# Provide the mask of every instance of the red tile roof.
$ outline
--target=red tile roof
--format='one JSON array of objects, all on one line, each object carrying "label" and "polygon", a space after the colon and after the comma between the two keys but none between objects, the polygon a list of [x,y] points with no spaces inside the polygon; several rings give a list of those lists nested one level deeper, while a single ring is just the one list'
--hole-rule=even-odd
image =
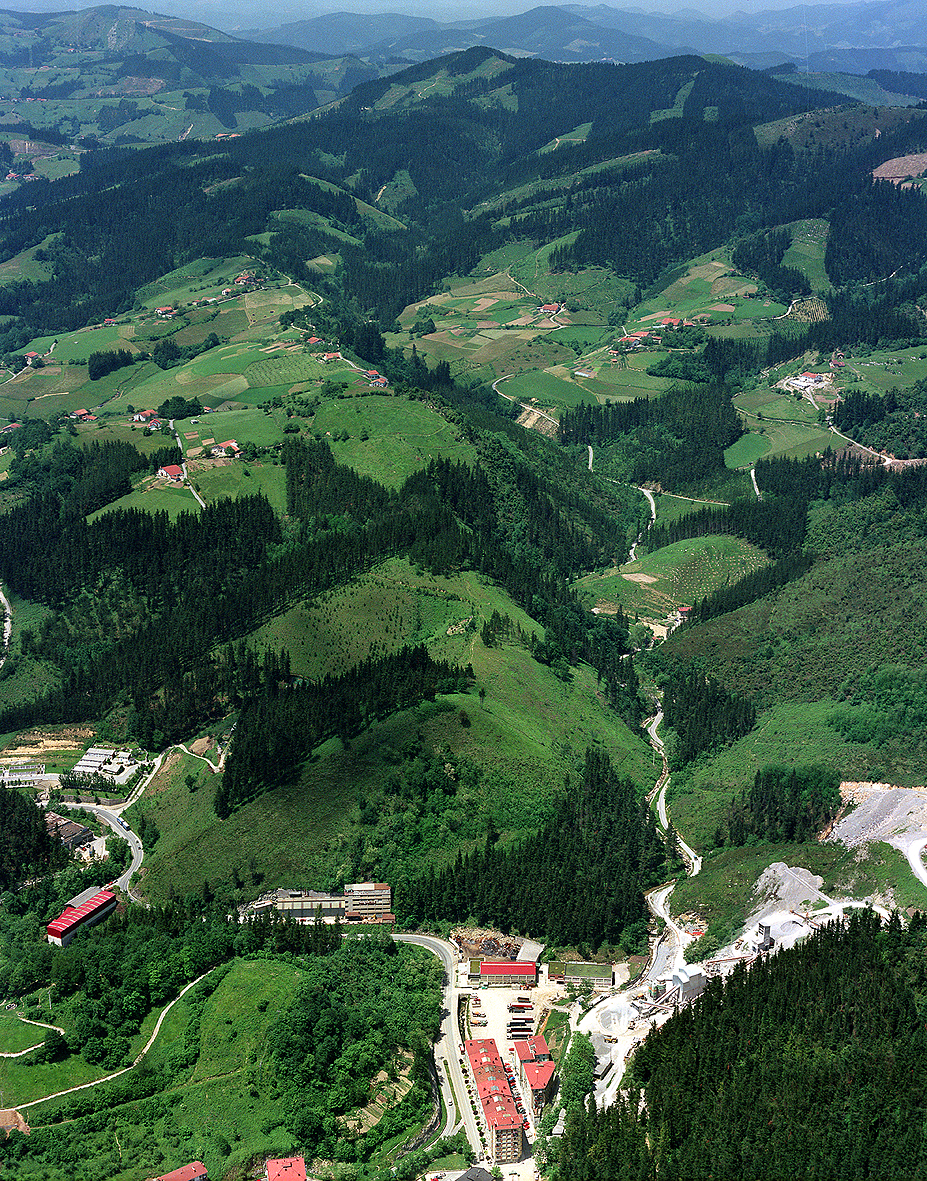
[{"label": "red tile roof", "polygon": [[538,1059],[550,1057],[550,1052],[545,1039],[542,1035],[538,1034],[523,1040],[515,1042],[515,1049],[520,1061],[532,1061]]},{"label": "red tile roof", "polygon": [[306,1181],[306,1173],[304,1157],[293,1157],[267,1160],[267,1175],[268,1181]]},{"label": "red tile roof", "polygon": [[490,1039],[474,1039],[466,1042],[465,1047],[487,1123],[496,1130],[521,1127],[523,1118],[517,1112],[508,1080],[494,1040]]},{"label": "red tile roof", "polygon": [[168,1173],[155,1178],[154,1181],[200,1181],[201,1178],[207,1178],[207,1171],[206,1167],[202,1162],[196,1161],[176,1169]]},{"label": "red tile roof", "polygon": [[178,465],[166,465],[161,469],[165,474],[171,478],[182,477],[183,475],[183,468]]},{"label": "red tile roof", "polygon": [[542,1062],[525,1062],[523,1069],[526,1082],[532,1091],[543,1090],[548,1086],[555,1071],[555,1065],[553,1061],[546,1061]]}]

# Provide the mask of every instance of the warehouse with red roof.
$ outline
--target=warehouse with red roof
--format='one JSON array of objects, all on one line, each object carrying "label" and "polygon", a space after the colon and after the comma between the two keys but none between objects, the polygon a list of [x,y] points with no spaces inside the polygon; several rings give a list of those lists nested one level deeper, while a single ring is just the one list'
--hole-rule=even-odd
[{"label": "warehouse with red roof", "polygon": [[470,983],[482,983],[501,986],[534,987],[537,983],[538,969],[536,963],[528,961],[512,961],[470,960]]},{"label": "warehouse with red roof", "polygon": [[103,889],[78,907],[68,906],[57,919],[46,926],[48,942],[60,947],[66,947],[79,930],[95,925],[110,914],[117,906],[117,896]]}]

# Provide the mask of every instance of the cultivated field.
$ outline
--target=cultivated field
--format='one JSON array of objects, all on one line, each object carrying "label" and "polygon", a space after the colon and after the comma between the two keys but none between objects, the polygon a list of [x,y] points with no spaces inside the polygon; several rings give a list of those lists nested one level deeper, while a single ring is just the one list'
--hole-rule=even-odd
[{"label": "cultivated field", "polygon": [[[619,606],[627,613],[641,614],[652,620],[664,620],[680,605],[688,605],[768,563],[761,550],[738,538],[723,536],[711,536],[678,542],[603,574],[588,574],[577,583],[588,603],[604,611],[613,611]],[[700,507],[692,503],[690,510]]]}]

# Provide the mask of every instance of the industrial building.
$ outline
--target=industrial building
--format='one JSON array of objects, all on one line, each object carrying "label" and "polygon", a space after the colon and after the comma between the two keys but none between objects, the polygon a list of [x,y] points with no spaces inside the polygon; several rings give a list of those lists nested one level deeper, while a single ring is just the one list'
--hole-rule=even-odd
[{"label": "industrial building", "polygon": [[95,925],[110,914],[117,906],[117,896],[103,889],[77,906],[68,905],[57,919],[46,926],[48,942],[63,948],[69,944],[79,930]]},{"label": "industrial building", "polygon": [[589,985],[593,990],[604,991],[613,987],[614,975],[614,968],[612,964],[601,964],[579,961],[566,962],[554,961],[549,964],[548,972],[550,980],[561,980],[564,984]]},{"label": "industrial building", "polygon": [[354,923],[394,923],[394,916],[391,911],[391,889],[388,884],[368,882],[346,885],[343,894],[332,894],[312,890],[278,889],[269,892],[246,909],[248,913],[261,914],[275,910],[301,923],[313,923],[318,918],[327,923],[341,922]]},{"label": "industrial building", "polygon": [[391,890],[388,884],[382,883],[365,882],[345,885],[344,894],[347,921],[365,921],[371,919],[380,920],[380,917],[391,913]]},{"label": "industrial building", "polygon": [[90,842],[94,839],[94,835],[90,829],[83,825],[53,812],[46,812],[45,817],[46,828],[51,836],[57,837],[67,849],[73,849]]},{"label": "industrial building", "polygon": [[539,1034],[523,1040],[514,1041],[514,1046],[518,1060],[519,1076],[523,1092],[531,1097],[533,1115],[537,1118],[552,1099],[554,1093],[556,1068],[545,1039]]},{"label": "industrial building", "polygon": [[470,985],[486,984],[496,986],[534,987],[537,983],[538,968],[536,963],[528,961],[495,961],[474,959],[470,961],[469,980]]},{"label": "industrial building", "polygon": [[496,1162],[511,1162],[519,1160],[523,1151],[523,1117],[518,1113],[505,1070],[494,1039],[475,1039],[465,1042],[465,1048],[489,1133],[490,1153]]},{"label": "industrial building", "polygon": [[208,1181],[206,1166],[201,1162],[196,1161],[171,1171],[158,1177],[150,1179],[152,1181]]}]

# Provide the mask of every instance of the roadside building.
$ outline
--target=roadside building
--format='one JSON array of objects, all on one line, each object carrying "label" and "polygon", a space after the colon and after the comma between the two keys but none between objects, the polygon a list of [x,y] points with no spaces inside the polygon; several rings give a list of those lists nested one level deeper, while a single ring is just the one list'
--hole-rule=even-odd
[{"label": "roadside building", "polygon": [[78,907],[67,906],[58,918],[46,926],[48,942],[63,948],[67,946],[79,930],[92,926],[106,918],[117,906],[117,896],[103,889]]},{"label": "roadside building", "polygon": [[278,888],[262,896],[243,913],[262,914],[274,909],[303,924],[312,923],[318,918],[327,923],[341,922],[354,923],[391,923],[395,921],[391,909],[391,887],[386,883],[369,883],[346,884],[343,895],[315,891]]},{"label": "roadside building", "polygon": [[304,1157],[270,1159],[266,1162],[267,1170],[267,1181],[307,1181]]},{"label": "roadside building", "polygon": [[173,482],[181,482],[183,478],[183,468],[179,465],[166,465],[158,469],[158,475],[159,477],[168,479]]},{"label": "roadside building", "polygon": [[93,834],[89,828],[54,812],[46,812],[45,817],[46,827],[50,835],[59,839],[66,848],[73,849],[93,840]]},{"label": "roadside building", "polygon": [[202,1162],[196,1161],[180,1167],[170,1172],[151,1179],[151,1181],[208,1181],[206,1166]]},{"label": "roadside building", "polygon": [[521,961],[495,961],[474,959],[470,961],[469,982],[474,985],[481,984],[501,986],[534,987],[537,983],[538,969],[536,963]]},{"label": "roadside building", "polygon": [[518,1061],[519,1075],[523,1092],[531,1097],[532,1111],[537,1118],[551,1100],[555,1091],[555,1082],[556,1068],[545,1039],[539,1034],[522,1041],[515,1041],[514,1045]]},{"label": "roadside building", "polygon": [[519,1160],[523,1150],[523,1117],[518,1113],[504,1066],[493,1039],[475,1039],[465,1042],[465,1049],[489,1134],[490,1153],[496,1162],[510,1162]]},{"label": "roadside building", "polygon": [[356,921],[391,913],[391,890],[389,885],[385,883],[363,882],[345,885],[344,892],[347,919]]}]

